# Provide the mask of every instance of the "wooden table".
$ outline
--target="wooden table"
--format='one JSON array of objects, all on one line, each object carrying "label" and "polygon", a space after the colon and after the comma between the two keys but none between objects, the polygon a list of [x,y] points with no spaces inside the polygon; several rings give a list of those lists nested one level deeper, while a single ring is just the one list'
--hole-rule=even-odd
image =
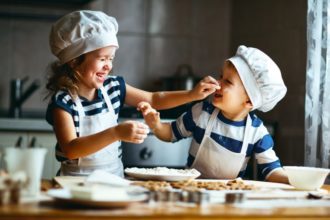
[{"label": "wooden table", "polygon": [[[0,220],[16,220],[20,219],[29,220],[35,219],[50,220],[56,220],[60,219],[69,220],[93,220],[97,219],[104,220],[108,219],[110,220],[119,219],[123,220],[156,219],[160,220],[175,219],[185,220],[196,219],[204,220],[205,219],[228,219],[232,220],[245,219],[256,219],[260,220],[273,219],[279,220],[280,219],[330,219],[330,205],[317,207],[283,207],[261,208],[255,207],[243,208],[235,205],[217,204],[195,205],[180,205],[169,203],[139,203],[133,204],[125,208],[109,209],[76,208],[72,207],[65,207],[57,205],[51,199],[46,201],[26,203],[15,205],[6,205],[0,206]],[[322,187],[330,191],[330,185]],[[248,203],[251,201],[245,201]]]}]

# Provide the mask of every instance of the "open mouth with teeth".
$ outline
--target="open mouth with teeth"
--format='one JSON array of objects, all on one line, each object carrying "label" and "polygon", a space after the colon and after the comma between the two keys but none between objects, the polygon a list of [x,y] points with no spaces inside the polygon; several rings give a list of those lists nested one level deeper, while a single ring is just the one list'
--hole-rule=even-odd
[{"label": "open mouth with teeth", "polygon": [[106,74],[102,73],[96,73],[96,75],[98,79],[99,80],[103,82],[105,78]]}]

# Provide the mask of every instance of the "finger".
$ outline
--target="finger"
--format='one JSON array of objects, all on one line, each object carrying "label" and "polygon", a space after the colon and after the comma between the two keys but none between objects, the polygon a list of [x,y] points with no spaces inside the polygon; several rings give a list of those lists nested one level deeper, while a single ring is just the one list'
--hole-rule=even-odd
[{"label": "finger", "polygon": [[155,120],[159,120],[160,118],[160,113],[158,112],[156,112],[152,114],[152,119]]},{"label": "finger", "polygon": [[143,129],[139,128],[141,129],[137,129],[135,132],[135,134],[140,135],[147,135],[150,131],[150,129],[149,128]]},{"label": "finger", "polygon": [[205,83],[206,82],[216,83],[217,85],[217,80],[211,76],[206,76],[204,79]]},{"label": "finger", "polygon": [[160,119],[159,114],[157,111],[156,113],[152,113],[148,114],[145,118],[146,121],[150,122],[154,122],[159,120]]},{"label": "finger", "polygon": [[205,77],[205,81],[204,79],[203,81],[208,84],[212,84],[216,86],[217,89],[220,89],[220,86],[218,81],[214,78],[210,76]]},{"label": "finger", "polygon": [[142,112],[146,110],[147,109],[146,105],[142,104],[141,103],[138,107],[137,105],[137,110],[142,111]]},{"label": "finger", "polygon": [[149,103],[147,102],[141,101],[143,102],[138,103],[137,108],[139,110],[145,109],[151,107]]},{"label": "finger", "polygon": [[144,142],[144,140],[133,139],[129,141],[129,142],[137,144],[140,144]]},{"label": "finger", "polygon": [[151,108],[147,108],[149,109],[144,109],[146,110],[142,111],[143,116],[145,116],[149,114],[155,114],[157,111]]},{"label": "finger", "polygon": [[138,134],[134,135],[133,139],[138,140],[145,140],[143,139],[147,138],[147,134]]},{"label": "finger", "polygon": [[144,129],[145,130],[149,128],[147,125],[141,122],[137,122],[136,124],[138,129]]},{"label": "finger", "polygon": [[138,137],[135,137],[131,140],[135,143],[143,143],[145,139],[147,136],[136,136]]},{"label": "finger", "polygon": [[141,102],[137,104],[137,108],[138,110],[142,110],[142,109],[144,105],[144,104],[145,103]]},{"label": "finger", "polygon": [[214,88],[210,88],[208,89],[207,89],[203,92],[206,92],[210,94],[211,94],[217,91],[218,90]]},{"label": "finger", "polygon": [[212,89],[213,90],[220,89],[220,86],[218,84],[208,83],[204,83],[200,86],[202,86],[203,90]]}]

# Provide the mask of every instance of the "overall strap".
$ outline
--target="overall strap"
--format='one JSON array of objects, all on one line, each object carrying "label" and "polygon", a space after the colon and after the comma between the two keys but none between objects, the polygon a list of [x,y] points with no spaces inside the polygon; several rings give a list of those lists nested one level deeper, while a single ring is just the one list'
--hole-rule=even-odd
[{"label": "overall strap", "polygon": [[219,112],[219,109],[215,108],[210,117],[205,131],[205,135],[209,135],[211,133],[212,129],[213,126],[216,120],[216,118]]},{"label": "overall strap", "polygon": [[74,98],[74,101],[77,107],[77,112],[78,110],[79,117],[81,117],[85,116],[85,113],[79,97],[78,96],[75,100]]},{"label": "overall strap", "polygon": [[101,87],[100,89],[104,98],[105,101],[110,112],[111,111],[112,111],[114,115],[115,113],[113,107],[111,103],[110,98],[107,93],[104,87]]},{"label": "overall strap", "polygon": [[251,117],[248,113],[247,118],[245,128],[243,141],[241,150],[241,154],[246,154],[247,148],[248,148],[249,140],[249,136],[252,126],[252,122]]},{"label": "overall strap", "polygon": [[[82,119],[85,115],[85,113],[79,97],[78,96],[75,100],[74,98],[75,105],[76,103],[78,113],[79,121],[79,134],[80,132],[80,126]],[[78,158],[78,167],[81,163],[81,158]]]}]

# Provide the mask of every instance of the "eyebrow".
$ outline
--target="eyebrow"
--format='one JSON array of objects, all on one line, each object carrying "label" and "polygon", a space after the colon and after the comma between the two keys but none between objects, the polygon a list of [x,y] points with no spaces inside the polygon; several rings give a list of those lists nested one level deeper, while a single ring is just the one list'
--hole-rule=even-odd
[{"label": "eyebrow", "polygon": [[[231,85],[233,85],[233,82],[227,78],[224,80]],[[220,74],[220,79],[223,79],[223,73]]]},{"label": "eyebrow", "polygon": [[101,54],[97,54],[96,57],[99,58],[103,57],[110,58],[114,58],[115,56],[116,55],[111,55]]}]

